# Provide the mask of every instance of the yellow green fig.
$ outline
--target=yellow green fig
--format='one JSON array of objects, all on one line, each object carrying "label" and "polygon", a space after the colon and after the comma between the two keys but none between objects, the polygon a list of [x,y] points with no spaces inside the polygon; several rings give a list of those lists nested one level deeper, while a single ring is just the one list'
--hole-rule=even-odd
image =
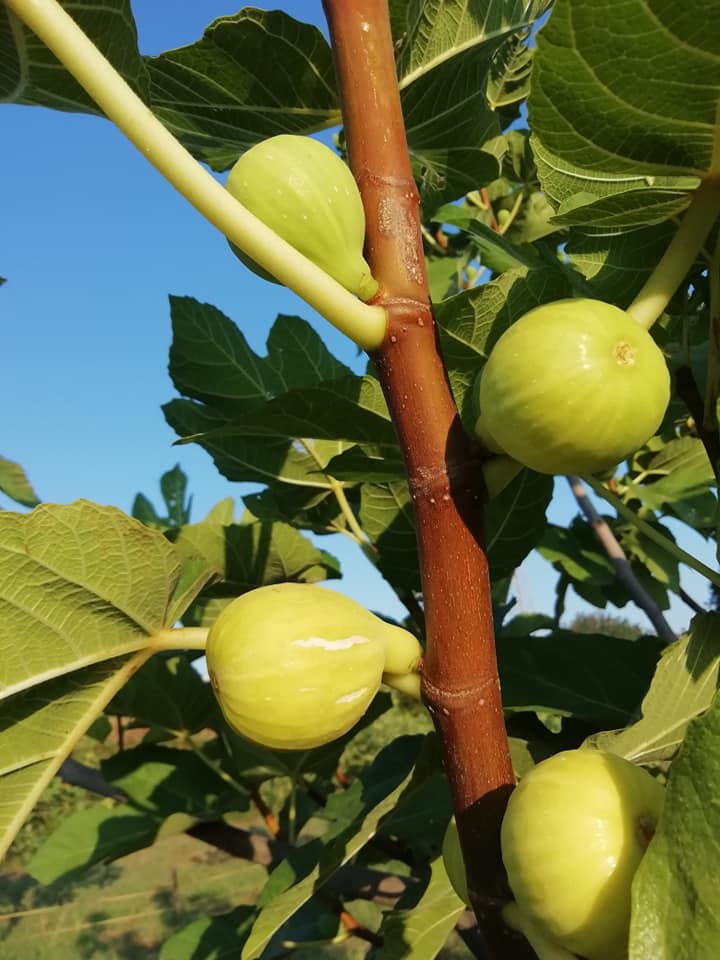
[{"label": "yellow green fig", "polygon": [[416,671],[423,650],[413,635],[399,627],[388,624],[351,599],[328,589],[310,584],[284,583],[254,589],[231,602],[220,614],[209,631],[206,650],[208,670],[215,695],[230,726],[246,738],[274,749],[308,749],[330,742],[350,730],[364,714],[379,688],[384,674],[403,675]]},{"label": "yellow green fig", "polygon": [[501,829],[502,856],[518,909],[538,935],[587,960],[624,960],[627,954],[631,907],[631,887],[634,875],[654,832],[663,806],[664,789],[648,772],[619,756],[591,749],[563,751],[538,764],[522,780],[511,796]]},{"label": "yellow green fig", "polygon": [[[226,188],[235,198],[276,233],[351,292],[364,301],[371,299],[379,288],[363,255],[365,236],[365,214],[357,184],[349,168],[333,150],[311,137],[283,134],[262,141],[245,152],[234,165],[227,179]],[[237,256],[255,272],[267,279],[274,279],[238,248],[231,245]]]},{"label": "yellow green fig", "polygon": [[647,330],[623,310],[597,300],[580,298],[557,301],[534,308],[514,323],[499,338],[479,378],[479,417],[476,428],[480,440],[491,451],[501,450],[525,466],[544,474],[589,474],[610,468],[643,445],[661,424],[670,396],[670,380],[664,357]]}]

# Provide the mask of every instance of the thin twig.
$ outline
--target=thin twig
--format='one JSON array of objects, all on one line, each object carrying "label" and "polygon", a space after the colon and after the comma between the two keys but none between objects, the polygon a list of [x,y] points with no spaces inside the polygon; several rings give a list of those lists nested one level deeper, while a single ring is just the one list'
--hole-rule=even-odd
[{"label": "thin twig", "polygon": [[643,610],[654,627],[659,639],[668,644],[676,641],[677,637],[657,605],[638,580],[625,553],[608,524],[599,514],[590,500],[584,485],[578,476],[568,476],[568,482],[579,507],[592,527],[598,540],[605,550],[618,578],[639,608]]},{"label": "thin twig", "polygon": [[103,797],[108,797],[124,803],[128,798],[124,791],[107,781],[103,776],[100,770],[84,764],[72,758],[67,758],[58,769],[57,776],[63,783],[80,788]]},{"label": "thin twig", "polygon": [[683,602],[693,610],[696,614],[702,614],[706,612],[705,608],[700,604],[681,587],[679,591],[679,595]]}]

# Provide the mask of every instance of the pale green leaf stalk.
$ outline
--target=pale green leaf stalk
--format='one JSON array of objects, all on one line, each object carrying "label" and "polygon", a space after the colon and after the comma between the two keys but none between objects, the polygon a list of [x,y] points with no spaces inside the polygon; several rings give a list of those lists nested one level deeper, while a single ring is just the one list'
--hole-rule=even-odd
[{"label": "pale green leaf stalk", "polygon": [[151,638],[149,648],[152,653],[163,651],[194,650],[205,651],[209,628],[199,627],[183,627],[157,631]]},{"label": "pale green leaf stalk", "polygon": [[703,246],[704,242],[720,211],[720,184],[710,179],[701,184],[695,192],[686,213],[668,247],[645,284],[626,311],[638,322],[648,330],[661,315],[675,292],[681,284]]},{"label": "pale green leaf stalk", "polygon": [[203,216],[224,233],[227,238],[365,350],[378,348],[385,337],[387,318],[384,308],[366,304],[357,299],[315,264],[282,239],[233,198],[217,180],[197,162],[152,113],[56,0],[6,0],[6,6],[41,39],[105,113],[156,168]]},{"label": "pale green leaf stalk", "polygon": [[[0,861],[52,778],[95,718],[100,715],[112,698],[140,668],[152,653],[148,649],[138,651],[126,659],[122,666],[108,672],[106,677],[84,685],[82,678],[76,688],[38,711],[40,724],[46,723],[50,731],[49,748],[45,753],[25,756],[23,751],[28,737],[27,724],[32,724],[33,718],[23,720],[11,715],[10,735],[18,743],[15,764],[2,770],[3,796],[2,811],[0,815]],[[102,672],[103,666],[90,668]]]},{"label": "pale green leaf stalk", "polygon": [[660,317],[692,266],[720,212],[720,103],[717,108],[713,149],[710,169],[693,195],[687,211],[667,249],[641,290],[626,310],[631,316],[647,329]]},{"label": "pale green leaf stalk", "polygon": [[613,494],[603,483],[591,476],[586,476],[582,479],[596,494],[614,507],[618,514],[631,523],[644,535],[663,549],[671,556],[693,569],[720,588],[720,575],[692,555],[680,547],[642,519],[618,497]]},{"label": "pale green leaf stalk", "polygon": [[421,676],[419,672],[410,672],[405,674],[398,674],[384,673],[382,677],[382,682],[386,685],[422,703],[421,690]]}]

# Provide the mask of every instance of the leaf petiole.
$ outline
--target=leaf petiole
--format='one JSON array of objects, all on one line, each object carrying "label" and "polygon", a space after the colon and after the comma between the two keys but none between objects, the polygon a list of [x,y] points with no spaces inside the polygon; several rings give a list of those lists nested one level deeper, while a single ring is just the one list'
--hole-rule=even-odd
[{"label": "leaf petiole", "polygon": [[619,498],[610,492],[601,482],[590,476],[584,476],[583,480],[595,493],[611,505],[622,516],[637,527],[639,531],[652,541],[657,544],[669,554],[707,578],[711,582],[720,588],[720,575],[653,528],[652,526],[644,521]]},{"label": "leaf petiole", "polygon": [[153,635],[149,648],[152,653],[156,653],[160,651],[192,650],[205,651],[209,629],[202,627],[182,627],[168,629],[159,631]]},{"label": "leaf petiole", "polygon": [[705,240],[720,212],[720,105],[715,130],[715,138],[711,168],[693,195],[688,209],[668,247],[648,279],[626,311],[648,330],[660,316],[692,266],[703,247]]}]

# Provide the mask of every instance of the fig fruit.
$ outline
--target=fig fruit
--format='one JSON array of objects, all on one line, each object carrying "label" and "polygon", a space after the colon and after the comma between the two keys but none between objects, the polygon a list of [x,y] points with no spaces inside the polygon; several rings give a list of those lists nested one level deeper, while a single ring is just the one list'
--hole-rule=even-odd
[{"label": "fig fruit", "polygon": [[231,602],[219,615],[209,631],[206,650],[207,664],[212,686],[229,726],[247,738],[274,749],[308,749],[330,742],[350,730],[363,715],[379,689],[384,673],[405,674],[416,670],[422,651],[416,637],[401,628],[386,623],[352,600],[326,588],[308,584],[284,583],[254,589]]},{"label": "fig fruit", "polygon": [[470,906],[465,866],[462,854],[456,822],[454,816],[449,823],[444,836],[442,847],[442,855],[445,868],[452,887],[460,899]]},{"label": "fig fruit", "polygon": [[540,934],[564,948],[589,960],[622,960],[627,954],[633,877],[656,826],[664,799],[664,788],[645,770],[618,756],[590,749],[564,751],[538,764],[522,780],[511,796],[501,829],[502,854],[512,891],[520,911]]},{"label": "fig fruit", "polygon": [[[357,184],[347,165],[329,147],[309,137],[283,134],[261,141],[244,153],[233,167],[226,182],[226,189],[250,211],[280,236],[362,300],[368,300],[376,293],[378,286],[363,255],[365,235],[365,215]],[[236,255],[255,272],[267,279],[275,280],[239,249],[231,244]]]},{"label": "fig fruit", "polygon": [[663,355],[646,329],[621,309],[593,299],[567,299],[537,307],[512,324],[499,339],[480,375],[478,435],[488,450],[499,449],[526,466],[544,474],[589,474],[612,467],[647,441],[659,427],[670,398],[670,379]]}]

